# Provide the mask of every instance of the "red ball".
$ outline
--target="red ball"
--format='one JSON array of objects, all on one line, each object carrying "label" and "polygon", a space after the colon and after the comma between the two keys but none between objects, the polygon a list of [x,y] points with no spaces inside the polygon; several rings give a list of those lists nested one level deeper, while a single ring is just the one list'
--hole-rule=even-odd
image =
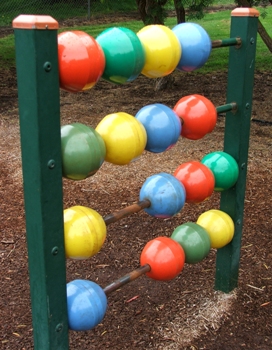
[{"label": "red ball", "polygon": [[76,92],[86,90],[92,88],[97,82],[103,74],[105,67],[105,57],[102,49],[93,37],[82,31],[70,31],[66,32],[63,32],[58,35],[58,57],[59,65],[60,87],[65,90],[72,92]]},{"label": "red ball", "polygon": [[215,107],[212,102],[203,96],[195,94],[181,98],[176,104],[173,109],[183,122],[181,134],[184,137],[190,139],[195,140],[199,139],[203,137],[208,133],[212,132],[216,124],[217,118],[217,112]]},{"label": "red ball", "polygon": [[141,254],[140,261],[141,266],[149,264],[151,268],[151,271],[146,273],[149,277],[156,280],[160,280],[164,281],[173,279],[180,273],[183,268],[185,261],[185,256],[183,248],[177,242],[170,238],[166,237],[157,237],[147,243],[143,250]]},{"label": "red ball", "polygon": [[214,190],[215,183],[215,179],[212,171],[208,167],[201,163],[196,161],[190,161],[192,162],[183,163],[175,170],[174,175],[184,186],[186,191],[186,202],[190,202],[197,203],[204,201],[206,198],[210,197]]}]

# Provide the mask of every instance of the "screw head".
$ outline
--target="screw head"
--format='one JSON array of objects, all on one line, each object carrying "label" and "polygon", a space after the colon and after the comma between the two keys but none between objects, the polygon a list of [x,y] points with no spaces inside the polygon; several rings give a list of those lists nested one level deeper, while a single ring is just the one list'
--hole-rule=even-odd
[{"label": "screw head", "polygon": [[51,62],[48,61],[44,63],[43,67],[46,72],[50,72],[52,67],[52,66]]},{"label": "screw head", "polygon": [[56,245],[55,247],[53,247],[51,251],[52,255],[57,255],[59,251],[59,249]]},{"label": "screw head", "polygon": [[48,161],[47,165],[49,169],[53,169],[55,166],[55,161],[52,159]]},{"label": "screw head", "polygon": [[57,324],[57,325],[55,329],[56,332],[61,332],[63,329],[63,325],[64,324],[61,323]]}]

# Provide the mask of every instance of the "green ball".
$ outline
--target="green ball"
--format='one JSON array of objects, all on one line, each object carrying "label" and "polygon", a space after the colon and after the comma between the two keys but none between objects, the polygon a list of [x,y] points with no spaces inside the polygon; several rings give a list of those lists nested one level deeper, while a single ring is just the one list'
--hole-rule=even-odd
[{"label": "green ball", "polygon": [[79,123],[73,123],[75,124],[66,125],[61,127],[61,137],[62,159],[62,172],[64,177],[75,180],[81,180],[95,174],[99,168],[100,168],[104,161],[106,153],[106,146],[101,136],[94,129]]},{"label": "green ball", "polygon": [[215,178],[215,186],[214,191],[223,191],[228,189],[234,186],[237,181],[239,174],[239,170],[238,165],[236,161],[232,156],[227,153],[220,151],[210,153],[203,157],[201,163],[208,167],[213,173]]},{"label": "green ball", "polygon": [[145,52],[141,42],[137,35],[131,29],[120,27],[114,27],[104,30],[96,39],[97,43],[100,45],[104,53],[106,64],[102,78],[111,82],[118,84],[123,84],[135,80],[141,72],[145,63]]},{"label": "green ball", "polygon": [[196,223],[188,222],[177,227],[172,233],[171,238],[179,243],[182,247],[185,253],[185,262],[189,264],[194,264],[199,262],[205,258],[209,253],[211,246],[210,238],[206,230],[202,227]]}]

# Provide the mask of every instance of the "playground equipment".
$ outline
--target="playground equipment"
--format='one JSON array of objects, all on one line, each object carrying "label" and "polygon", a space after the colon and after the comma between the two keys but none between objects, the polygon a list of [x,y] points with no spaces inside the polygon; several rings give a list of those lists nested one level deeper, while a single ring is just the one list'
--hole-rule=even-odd
[{"label": "playground equipment", "polygon": [[[66,289],[64,233],[62,202],[62,147],[60,135],[59,86],[59,65],[57,35],[58,23],[49,16],[20,16],[13,21],[15,35],[22,155],[30,281],[35,349],[68,349],[68,323],[67,306],[71,305]],[[174,232],[171,238],[161,237],[147,243],[140,259],[141,271],[156,279],[171,279],[180,272],[186,259],[188,263],[195,263],[205,257],[209,249],[209,243],[215,247],[225,246],[217,250],[215,288],[227,292],[236,287],[238,282],[239,263],[249,138],[255,55],[258,11],[251,9],[237,9],[232,12],[230,39],[212,42],[212,47],[230,46],[227,98],[227,104],[216,108],[217,113],[226,112],[226,119],[224,143],[224,152],[232,157],[238,165],[231,179],[220,184],[221,175],[209,160],[204,159],[200,163],[213,173],[216,189],[222,191],[219,213],[215,210],[199,218],[197,223],[190,223]],[[145,63],[141,72],[147,76],[156,77],[170,74],[175,68],[182,57],[179,39],[169,30],[162,27],[149,27],[138,33],[138,37],[143,45],[145,54]],[[73,327],[78,329],[91,328],[103,318],[106,306],[105,295],[114,290],[114,286],[121,285],[121,281],[111,284],[101,293],[101,288],[90,281],[77,282],[71,281],[71,288],[77,294],[82,285],[95,290],[94,296],[102,294],[102,307],[96,311],[92,305],[88,311],[93,314],[94,323],[90,325],[78,325],[77,314],[72,315]],[[88,79],[82,76],[76,84],[70,81],[62,85],[66,90],[79,91],[92,86],[103,73],[103,55],[92,39],[88,45],[94,45],[99,53],[102,64],[98,64],[98,72]],[[78,172],[74,179],[88,177],[97,170],[104,158],[104,152],[101,145],[97,162],[91,169],[82,168]],[[170,250],[169,259],[165,264],[164,275],[159,274],[161,259],[153,252],[154,245]],[[215,231],[213,225],[215,218],[224,224],[227,240],[223,242],[214,239]],[[97,218],[104,230],[108,223],[116,220],[129,212],[125,210],[120,214],[111,215],[104,219]],[[133,210],[152,208],[153,197],[149,199],[143,198],[139,204],[133,206]],[[171,60],[165,63],[166,68],[161,70],[153,58],[155,54],[162,64],[172,45],[175,49],[170,56]],[[165,47],[161,56],[153,45],[152,33],[160,38]],[[198,248],[197,254],[189,249],[191,238]],[[197,129],[192,132],[192,138],[203,137]],[[120,79],[114,79],[118,84],[128,80],[131,76]],[[132,152],[129,162],[142,152]],[[204,132],[211,132],[213,123],[211,123]],[[74,174],[74,169],[67,171],[67,175]],[[144,149],[146,145],[142,141],[140,149]],[[140,127],[142,137],[146,132]],[[103,242],[105,233],[99,239]],[[179,105],[175,112],[179,115]],[[138,71],[132,74],[133,80]],[[203,251],[199,248],[204,243]],[[177,258],[176,264],[171,263]],[[131,280],[126,277],[125,282]],[[135,276],[142,274],[136,272]],[[184,125],[186,131],[186,119]],[[76,211],[76,215],[82,215]]]}]

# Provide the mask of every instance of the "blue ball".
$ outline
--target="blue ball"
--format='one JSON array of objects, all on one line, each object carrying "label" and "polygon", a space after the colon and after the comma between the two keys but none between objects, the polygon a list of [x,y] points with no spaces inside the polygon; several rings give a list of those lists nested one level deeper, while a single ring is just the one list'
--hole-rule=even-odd
[{"label": "blue ball", "polygon": [[184,187],[180,181],[176,179],[173,175],[165,173],[159,173],[147,178],[142,187],[140,191],[139,197],[140,201],[148,199],[151,203],[150,207],[144,209],[149,215],[160,218],[168,218],[173,216],[179,212],[183,207],[185,202],[186,196],[186,192]]},{"label": "blue ball", "polygon": [[105,315],[107,307],[107,299],[105,294],[102,288],[94,282],[86,280],[82,280],[78,279],[80,280],[75,280],[67,284],[67,296],[68,318],[68,322],[70,330],[80,331],[84,331],[92,329],[98,325],[103,319]]},{"label": "blue ball", "polygon": [[150,152],[159,153],[164,151],[175,145],[178,140],[181,133],[181,120],[174,111],[170,108],[162,104],[157,103],[155,104],[148,105],[139,110],[135,117],[137,119],[142,123],[146,131],[147,135],[147,143],[145,149]]},{"label": "blue ball", "polygon": [[188,23],[181,23],[175,26],[172,30],[177,37],[180,43],[182,51],[181,58],[177,66],[177,69],[189,72],[197,69],[201,67],[205,64],[209,57],[211,52],[212,47],[212,43],[210,38],[206,31],[198,24],[194,23],[186,22]]}]

